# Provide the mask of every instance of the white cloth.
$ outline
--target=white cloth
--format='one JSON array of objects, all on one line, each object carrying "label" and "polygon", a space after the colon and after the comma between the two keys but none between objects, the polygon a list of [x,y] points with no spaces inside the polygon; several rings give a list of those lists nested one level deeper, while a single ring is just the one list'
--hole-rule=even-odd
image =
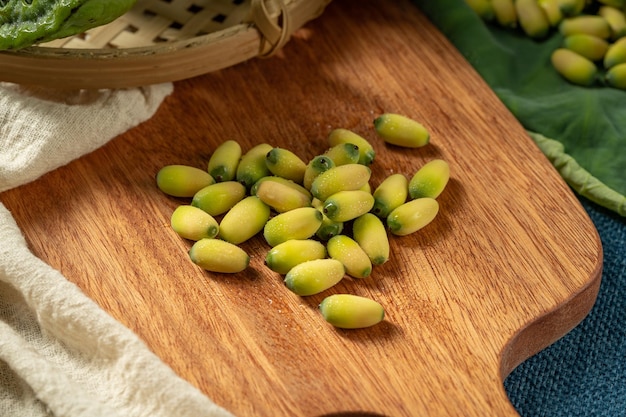
[{"label": "white cloth", "polygon": [[[62,275],[31,253],[19,228],[8,210],[0,202],[0,416],[33,417],[212,417],[233,416],[175,373],[163,362],[131,331],[115,320]],[[0,192],[32,181],[46,173],[100,147],[111,139],[151,117],[174,87],[170,83],[134,89],[87,91],[58,91],[0,83]]]}]

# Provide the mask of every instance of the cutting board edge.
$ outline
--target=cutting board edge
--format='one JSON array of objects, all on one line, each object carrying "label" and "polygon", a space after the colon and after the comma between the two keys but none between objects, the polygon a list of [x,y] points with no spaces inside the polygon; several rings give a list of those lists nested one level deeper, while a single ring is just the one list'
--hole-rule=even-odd
[{"label": "cutting board edge", "polygon": [[598,246],[598,256],[595,268],[590,274],[589,278],[580,288],[564,301],[518,330],[505,345],[500,354],[500,377],[503,382],[513,370],[522,363],[559,340],[580,324],[590,313],[596,302],[602,280],[603,262],[603,251],[599,236],[596,234],[595,240]]}]

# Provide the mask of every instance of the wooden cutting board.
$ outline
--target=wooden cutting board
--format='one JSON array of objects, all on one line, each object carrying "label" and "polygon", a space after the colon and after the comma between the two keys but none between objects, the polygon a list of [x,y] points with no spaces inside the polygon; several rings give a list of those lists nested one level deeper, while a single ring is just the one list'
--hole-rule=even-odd
[{"label": "wooden cutting board", "polygon": [[[30,184],[2,194],[2,202],[11,210],[34,252],[74,282],[107,311],[138,334],[171,368],[235,415],[260,417],[341,415],[434,416],[516,416],[503,388],[503,379],[519,363],[561,337],[583,319],[595,301],[601,277],[602,249],[595,229],[576,198],[513,117],[461,56],[409,1],[392,2],[344,0],[333,2],[322,16],[299,31],[279,55],[257,60],[177,84],[154,118],[124,134],[102,148]],[[392,238],[392,259],[363,281],[347,279],[321,295],[301,298],[287,291],[280,277],[262,265],[268,247],[260,237],[242,245],[253,257],[247,272],[234,275],[206,273],[189,262],[186,252],[191,244],[177,237],[169,226],[169,215],[182,201],[167,197],[155,187],[154,175],[165,164],[179,163],[205,167],[211,153],[224,139],[237,139],[246,150],[260,142],[286,147],[307,160],[325,150],[327,133],[335,127],[351,128],[373,142],[377,152],[371,184],[375,186],[387,175],[398,172],[410,175],[429,159],[442,158],[450,162],[453,178],[440,198],[441,212],[434,222],[414,235]],[[337,330],[325,323],[316,308],[322,298],[338,291],[370,296],[384,305],[387,319],[375,327],[352,331]],[[382,112],[400,112],[421,121],[432,131],[431,145],[411,151],[387,146],[373,134],[372,119]]]}]

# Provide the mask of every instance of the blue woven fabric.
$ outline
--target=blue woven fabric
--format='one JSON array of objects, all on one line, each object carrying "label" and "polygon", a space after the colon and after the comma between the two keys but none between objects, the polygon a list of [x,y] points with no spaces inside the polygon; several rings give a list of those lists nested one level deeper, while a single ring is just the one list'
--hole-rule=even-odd
[{"label": "blue woven fabric", "polygon": [[522,417],[577,417],[626,417],[626,219],[610,211],[581,198],[582,203],[599,232],[604,251],[603,276],[597,301],[589,315],[574,329],[557,342],[526,361],[516,368],[505,381],[505,387],[511,401]]}]

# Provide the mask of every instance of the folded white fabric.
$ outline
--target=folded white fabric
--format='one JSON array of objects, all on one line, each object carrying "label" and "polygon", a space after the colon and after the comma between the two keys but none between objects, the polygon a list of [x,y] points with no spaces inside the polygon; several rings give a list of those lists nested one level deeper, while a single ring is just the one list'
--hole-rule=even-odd
[{"label": "folded white fabric", "polygon": [[28,87],[7,83],[0,83],[0,192],[31,181],[48,172],[98,148],[114,137],[152,116],[163,100],[174,89],[170,83],[142,88],[123,90],[55,90],[37,87]]},{"label": "folded white fabric", "polygon": [[[175,417],[233,416],[218,406],[189,383],[178,376],[149,349],[135,334],[115,320],[57,271],[33,255],[9,211],[0,202],[0,416],[39,417]],[[164,99],[174,89],[170,83],[141,88],[122,90],[76,91],[72,92],[22,87],[0,82],[0,192],[24,184],[101,146],[111,139],[151,117]]]}]

